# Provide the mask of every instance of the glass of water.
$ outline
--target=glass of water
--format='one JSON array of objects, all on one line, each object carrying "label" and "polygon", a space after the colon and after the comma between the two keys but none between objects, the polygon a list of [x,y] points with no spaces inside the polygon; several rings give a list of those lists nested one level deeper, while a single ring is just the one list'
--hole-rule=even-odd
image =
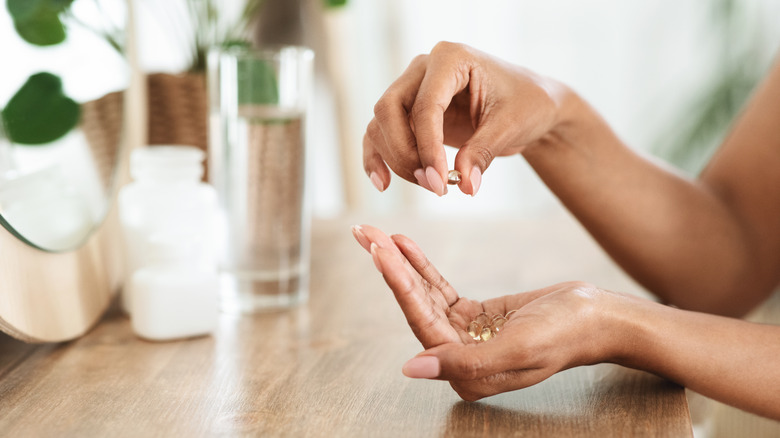
[{"label": "glass of water", "polygon": [[306,116],[312,90],[313,52],[304,47],[286,46],[260,49],[241,47],[213,50],[209,55],[210,132],[209,159],[209,179],[218,191],[222,213],[224,242],[221,260],[221,305],[224,311],[246,313],[292,307],[308,299],[310,216],[307,199],[306,156]]}]

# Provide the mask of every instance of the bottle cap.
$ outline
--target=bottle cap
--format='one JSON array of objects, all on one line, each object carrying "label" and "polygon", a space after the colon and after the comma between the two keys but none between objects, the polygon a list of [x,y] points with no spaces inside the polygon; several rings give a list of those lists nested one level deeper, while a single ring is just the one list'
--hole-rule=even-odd
[{"label": "bottle cap", "polygon": [[196,265],[198,256],[201,252],[202,242],[201,238],[197,233],[185,231],[170,231],[168,232],[160,232],[150,235],[147,242],[148,265],[155,265],[177,263],[191,263]]},{"label": "bottle cap", "polygon": [[153,145],[143,148],[134,150],[131,155],[130,166],[131,175],[135,180],[148,179],[183,180],[200,180],[203,175],[203,168],[202,163],[205,157],[205,153],[196,147],[188,146],[164,145]]}]

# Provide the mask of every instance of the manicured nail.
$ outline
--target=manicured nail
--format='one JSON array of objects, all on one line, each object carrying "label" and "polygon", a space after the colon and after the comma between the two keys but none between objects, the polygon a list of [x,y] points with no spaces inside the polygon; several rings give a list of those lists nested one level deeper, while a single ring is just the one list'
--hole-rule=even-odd
[{"label": "manicured nail", "polygon": [[364,249],[369,250],[370,248],[370,242],[363,232],[360,225],[352,225],[352,231],[353,235],[358,242]]},{"label": "manicured nail", "polygon": [[430,191],[434,191],[431,188],[430,184],[428,182],[425,171],[421,168],[418,169],[414,171],[414,175],[417,180],[419,185],[424,188]]},{"label": "manicured nail", "polygon": [[439,196],[443,196],[445,192],[445,188],[444,183],[441,177],[438,173],[434,168],[429,166],[425,171],[428,183],[429,183],[431,190]]},{"label": "manicured nail", "polygon": [[377,244],[372,242],[370,245],[370,252],[376,268],[379,272],[383,274],[382,266],[377,253],[378,246]]},{"label": "manicured nail", "polygon": [[470,180],[472,187],[472,196],[476,195],[477,191],[478,191],[481,184],[481,171],[476,165],[472,170],[470,176]]},{"label": "manicured nail", "polygon": [[402,368],[402,373],[406,376],[412,378],[434,378],[439,376],[441,370],[438,358],[434,356],[418,356],[407,361]]},{"label": "manicured nail", "polygon": [[370,177],[372,184],[376,187],[378,191],[383,192],[384,190],[384,185],[380,178],[376,172],[371,172]]}]

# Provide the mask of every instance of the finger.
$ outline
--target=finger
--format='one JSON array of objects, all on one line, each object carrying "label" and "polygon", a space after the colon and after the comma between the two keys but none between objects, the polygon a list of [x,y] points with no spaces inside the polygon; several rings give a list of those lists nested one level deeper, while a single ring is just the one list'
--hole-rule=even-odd
[{"label": "finger", "polygon": [[414,269],[419,273],[421,277],[441,292],[445,299],[448,307],[453,305],[458,301],[459,297],[457,293],[454,289],[429,260],[416,243],[407,237],[402,235],[394,235],[390,237]]},{"label": "finger", "polygon": [[474,344],[452,343],[444,344],[428,349],[406,363],[402,370],[406,376],[414,378],[421,378],[456,381],[472,381],[487,378],[493,375],[517,369],[534,369],[538,367],[526,366],[527,359],[524,352],[517,349],[517,342],[505,333],[501,336],[497,336],[489,341]]},{"label": "finger", "polygon": [[[375,147],[376,151],[396,174],[409,181],[420,183],[414,174],[415,170],[420,169],[421,165],[417,148],[417,141],[410,125],[408,110],[412,107],[420,83],[424,75],[426,60],[425,56],[415,58],[405,72],[395,81],[389,87],[374,107],[375,120],[384,140],[381,147]],[[376,146],[378,140],[374,139],[372,143]]]},{"label": "finger", "polygon": [[420,161],[425,170],[428,183],[437,195],[442,196],[445,192],[448,171],[446,157],[443,147],[443,130],[444,114],[454,96],[467,87],[469,83],[469,65],[463,59],[464,54],[459,45],[448,43],[439,43],[431,52],[427,67],[412,107],[411,114],[414,125],[418,152]]},{"label": "finger", "polygon": [[467,401],[476,401],[482,398],[506,392],[522,389],[536,384],[550,377],[553,373],[551,369],[547,368],[535,368],[531,369],[512,370],[489,376],[481,379],[466,381],[450,381],[451,386],[458,394],[462,398]]},{"label": "finger", "polygon": [[[373,242],[378,246],[387,249],[400,260],[409,273],[419,281],[426,292],[437,308],[446,313],[450,306],[444,294],[438,288],[432,288],[429,282],[422,283],[424,280],[397,246],[395,242],[383,232],[377,228],[367,225],[353,227],[353,232],[356,238],[365,249],[370,250],[370,246]],[[377,265],[378,270],[380,265]]]},{"label": "finger", "polygon": [[401,251],[397,248],[395,243],[389,236],[379,229],[370,225],[357,225],[353,227],[353,233],[360,244],[368,251],[371,243],[376,243],[379,247],[392,250],[400,257],[402,257]]},{"label": "finger", "polygon": [[370,251],[370,245],[371,243],[365,235],[362,230],[362,225],[353,225],[351,228],[352,233],[357,242],[367,251]]},{"label": "finger", "polygon": [[391,250],[374,245],[372,249],[372,253],[386,282],[393,292],[398,303],[415,335],[425,348],[429,348],[446,343],[461,342],[459,335],[450,324],[445,314],[429,296],[418,276],[417,278],[406,268],[399,258],[394,255]]},{"label": "finger", "polygon": [[384,138],[378,125],[376,119],[372,119],[368,126],[366,133],[363,140],[363,163],[365,171],[373,185],[381,192],[389,186],[391,178],[390,172],[381,155],[377,152],[377,148],[381,146],[384,142]]},{"label": "finger", "polygon": [[496,124],[485,124],[477,128],[473,136],[464,143],[456,155],[454,163],[454,168],[460,171],[462,176],[461,182],[458,185],[462,192],[474,196],[478,191],[481,185],[482,180],[482,176],[492,162],[496,155],[495,150],[501,150],[505,147],[501,128],[506,132],[506,127],[501,127]]}]

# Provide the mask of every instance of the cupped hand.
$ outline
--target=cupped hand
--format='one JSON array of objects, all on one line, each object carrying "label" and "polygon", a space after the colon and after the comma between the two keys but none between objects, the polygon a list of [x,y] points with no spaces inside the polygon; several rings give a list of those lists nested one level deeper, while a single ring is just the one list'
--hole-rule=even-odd
[{"label": "cupped hand", "polygon": [[[411,239],[400,235],[388,236],[373,226],[363,225],[352,228],[355,238],[371,254],[376,266],[393,292],[413,332],[426,350],[404,365],[403,371],[408,377],[447,380],[464,400],[476,400],[484,397],[533,385],[560,371],[576,366],[610,361],[619,354],[617,337],[610,323],[615,303],[635,298],[601,290],[589,284],[580,282],[563,283],[535,291],[499,297],[482,302],[460,297]],[[467,334],[467,325],[483,311],[489,315],[504,314],[514,310],[500,332],[490,340],[479,342]]]},{"label": "cupped hand", "polygon": [[494,157],[518,154],[526,146],[540,141],[552,130],[559,118],[558,111],[564,88],[560,84],[461,44],[441,42],[427,55],[421,55],[414,59],[406,70],[387,90],[374,107],[375,116],[368,126],[364,139],[364,167],[373,184],[381,191],[386,189],[392,179],[388,167],[398,175],[441,196],[445,193],[448,169],[443,144],[460,148],[453,167],[463,175],[459,187],[464,193],[474,195],[479,188],[482,176]]}]

